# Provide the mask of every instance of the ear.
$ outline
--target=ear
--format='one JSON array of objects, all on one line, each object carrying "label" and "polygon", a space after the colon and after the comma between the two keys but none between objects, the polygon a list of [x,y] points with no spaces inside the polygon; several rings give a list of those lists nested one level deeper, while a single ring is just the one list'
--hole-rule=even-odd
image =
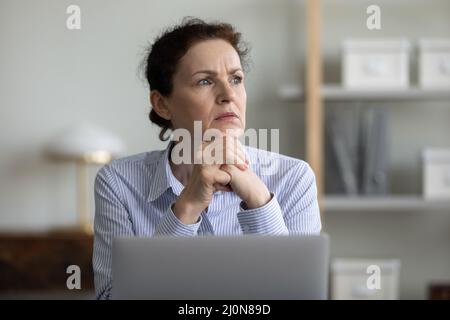
[{"label": "ear", "polygon": [[152,90],[150,93],[150,102],[155,112],[161,117],[167,120],[171,120],[171,114],[167,106],[167,103],[165,97],[159,93],[160,92],[156,90]]}]

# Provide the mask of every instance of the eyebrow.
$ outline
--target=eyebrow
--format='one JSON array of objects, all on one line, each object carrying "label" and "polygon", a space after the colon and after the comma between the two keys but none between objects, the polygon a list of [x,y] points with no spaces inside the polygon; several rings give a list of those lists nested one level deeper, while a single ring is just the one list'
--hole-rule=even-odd
[{"label": "eyebrow", "polygon": [[[217,75],[217,72],[212,70],[200,70],[195,72],[191,75],[193,76],[199,73],[203,73],[208,74],[215,76]],[[240,68],[235,68],[230,71],[229,74],[233,74],[237,72],[238,71],[244,71]]]}]

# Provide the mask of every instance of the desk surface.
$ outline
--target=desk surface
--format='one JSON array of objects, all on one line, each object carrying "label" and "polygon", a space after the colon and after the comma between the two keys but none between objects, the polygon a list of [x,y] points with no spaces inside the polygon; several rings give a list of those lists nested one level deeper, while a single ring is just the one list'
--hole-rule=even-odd
[{"label": "desk surface", "polygon": [[57,291],[61,292],[68,291],[66,284],[67,278],[71,275],[66,272],[69,265],[79,265],[81,272],[81,290],[93,290],[92,254],[93,236],[85,233],[73,231],[58,231],[45,233],[0,233],[0,296],[9,293],[46,291],[45,292]]}]

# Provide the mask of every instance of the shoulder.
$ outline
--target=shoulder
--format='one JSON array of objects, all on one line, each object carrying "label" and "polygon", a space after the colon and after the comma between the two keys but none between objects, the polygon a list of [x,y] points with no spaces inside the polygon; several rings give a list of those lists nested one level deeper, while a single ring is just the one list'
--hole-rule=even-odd
[{"label": "shoulder", "polygon": [[106,177],[111,175],[122,176],[138,175],[145,171],[147,172],[156,166],[156,165],[164,152],[164,150],[155,150],[153,151],[145,152],[131,155],[117,159],[116,159],[105,165],[98,171],[97,176],[100,177]]},{"label": "shoulder", "polygon": [[305,196],[311,199],[315,199],[317,191],[315,174],[310,166],[306,161],[277,153],[249,147],[247,150],[250,157],[251,166],[254,171],[272,192],[276,194],[279,202],[284,206],[300,196],[303,197]]},{"label": "shoulder", "polygon": [[244,146],[255,171],[259,171],[261,175],[296,176],[310,176],[314,177],[314,174],[310,166],[306,161],[274,152],[256,148],[247,146]]}]

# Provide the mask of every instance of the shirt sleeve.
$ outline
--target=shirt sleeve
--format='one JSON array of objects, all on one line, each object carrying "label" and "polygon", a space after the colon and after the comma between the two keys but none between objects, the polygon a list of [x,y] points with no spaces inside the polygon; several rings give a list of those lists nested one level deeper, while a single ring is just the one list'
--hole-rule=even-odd
[{"label": "shirt sleeve", "polygon": [[194,224],[185,224],[180,221],[174,214],[172,209],[173,203],[172,203],[167,210],[166,214],[164,216],[160,221],[156,227],[155,231],[155,235],[160,235],[183,236],[196,236],[200,225],[202,221],[202,216],[199,217],[198,221]]},{"label": "shirt sleeve", "polygon": [[111,271],[112,265],[112,242],[115,237],[122,236],[133,236],[134,232],[127,208],[120,199],[118,186],[111,168],[105,165],[98,173],[96,177],[94,186],[95,204],[94,233],[93,265],[96,299],[109,299],[112,286],[112,275]]},{"label": "shirt sleeve", "polygon": [[[115,237],[134,236],[135,232],[125,203],[121,200],[119,186],[116,180],[113,170],[110,166],[105,166],[99,172],[96,177],[94,188],[95,200],[94,237],[93,262],[94,277],[96,296],[97,299],[109,299],[112,287],[112,242]],[[174,215],[171,204],[164,215],[156,226],[154,235],[187,236],[195,236],[202,221],[201,215],[197,223],[187,225],[183,223]]]},{"label": "shirt sleeve", "polygon": [[282,211],[275,195],[271,192],[271,200],[263,206],[258,208],[248,209],[245,203],[241,201],[240,208],[240,212],[238,212],[237,217],[242,230],[244,234],[256,234],[279,235],[288,235],[288,230],[283,219]]},{"label": "shirt sleeve", "polygon": [[320,213],[317,198],[317,191],[314,173],[310,167],[306,162],[300,162],[289,171],[284,185],[280,187],[279,195],[271,193],[272,198],[268,203],[259,208],[251,209],[247,209],[245,203],[241,202],[240,207],[240,211],[237,215],[242,230],[244,234],[288,235],[288,234],[309,235],[320,234],[321,226]]},{"label": "shirt sleeve", "polygon": [[301,161],[294,166],[294,169],[290,171],[288,182],[283,188],[284,191],[280,202],[284,217],[285,222],[290,234],[309,235],[315,235],[320,234],[322,226],[320,212],[317,197],[317,190],[315,176],[313,171],[307,162]]}]

